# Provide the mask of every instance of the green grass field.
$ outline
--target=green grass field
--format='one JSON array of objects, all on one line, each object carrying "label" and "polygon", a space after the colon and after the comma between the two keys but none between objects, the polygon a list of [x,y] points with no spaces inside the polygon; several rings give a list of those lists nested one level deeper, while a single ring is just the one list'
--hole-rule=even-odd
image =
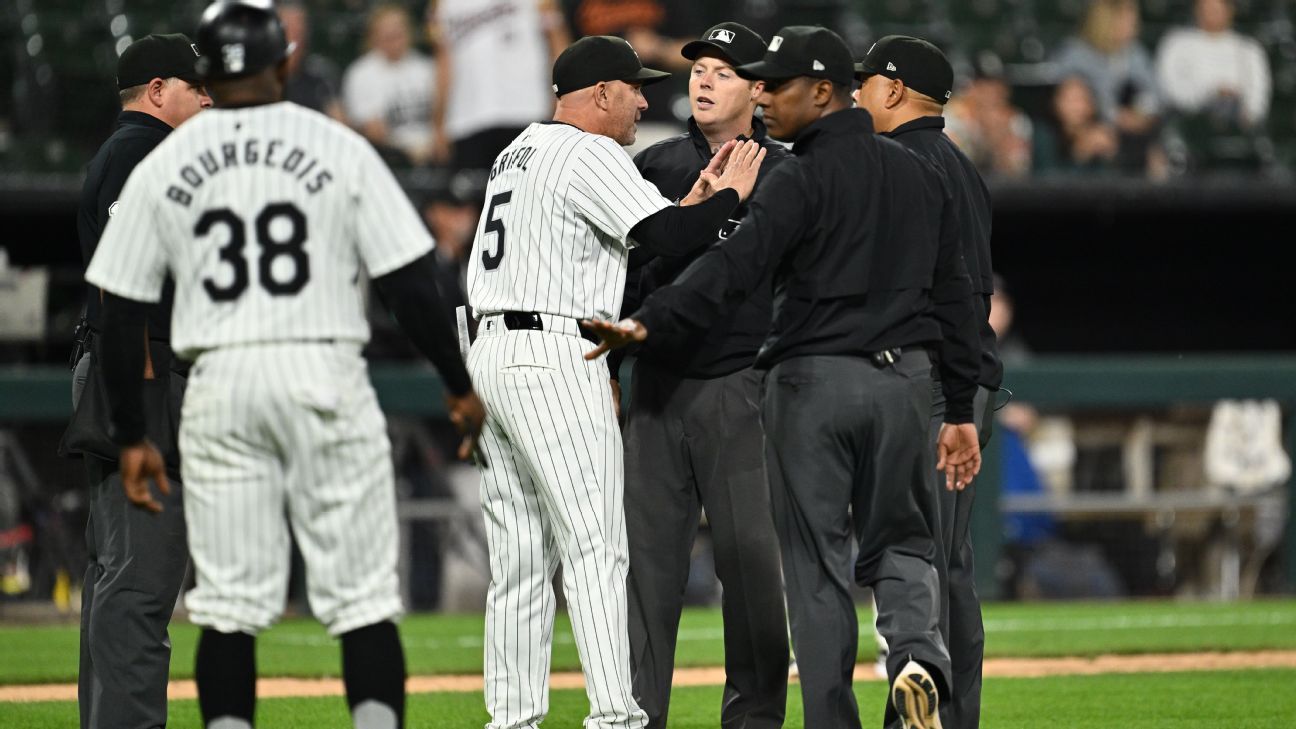
[{"label": "green grass field", "polygon": [[[1175,674],[1080,676],[1027,679],[999,679],[990,681],[985,688],[982,726],[998,729],[1038,729],[1045,726],[1072,729],[1223,729],[1288,729],[1296,720],[1296,670],[1272,670]],[[414,694],[409,701],[406,725],[423,729],[464,729],[483,726],[487,719],[480,693]],[[317,699],[271,699],[258,702],[258,725],[278,729],[350,729],[341,697]],[[16,729],[48,729],[77,726],[77,707],[72,701],[0,705],[0,726]],[[675,689],[670,724],[673,729],[715,729],[719,724],[720,687]],[[552,691],[550,714],[545,726],[578,728],[586,710],[585,694],[579,690]],[[873,681],[855,688],[865,726],[876,725],[868,720],[871,715],[880,724],[885,692],[883,683]],[[201,729],[195,701],[173,702],[169,726],[175,729]],[[794,686],[789,695],[787,729],[802,728],[799,697]]]},{"label": "green grass field", "polygon": [[[1084,676],[989,680],[985,689],[984,727],[1296,727],[1296,669],[1217,672]],[[985,611],[989,657],[1067,656],[1273,649],[1296,649],[1296,601],[1269,600],[1235,604],[1150,602],[988,605]],[[78,637],[76,625],[38,626],[0,626],[0,685],[76,681]],[[407,618],[402,627],[410,674],[480,673],[483,617],[418,615]],[[258,640],[258,663],[263,676],[331,677],[338,675],[338,645],[314,622],[295,618],[273,628]],[[409,710],[410,727],[480,727],[486,720],[480,692],[412,695]],[[346,727],[344,704],[340,698],[317,699],[269,699],[259,702],[260,723],[272,727]],[[720,616],[716,610],[689,610],[682,621],[679,666],[714,666],[723,663]],[[73,702],[0,703],[0,727],[44,729],[76,724],[76,707]],[[672,712],[671,727],[717,727],[720,687],[677,689]],[[578,726],[586,708],[583,691],[553,691],[550,726]],[[173,677],[191,677],[196,629],[183,623],[173,628]],[[578,670],[576,651],[565,616],[559,616],[553,670]],[[886,688],[878,681],[857,686],[863,717],[879,717]],[[199,727],[195,702],[174,702],[170,727]],[[868,612],[862,612],[861,659],[870,661],[873,651]],[[789,698],[787,727],[801,727],[799,697],[794,687]]]}]

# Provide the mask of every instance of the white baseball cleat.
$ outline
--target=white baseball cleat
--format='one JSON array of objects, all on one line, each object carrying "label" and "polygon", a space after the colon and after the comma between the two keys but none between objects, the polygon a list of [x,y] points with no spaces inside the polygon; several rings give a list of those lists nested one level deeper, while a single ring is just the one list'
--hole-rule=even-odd
[{"label": "white baseball cleat", "polygon": [[939,698],[935,683],[927,670],[917,662],[910,660],[903,668],[893,684],[891,691],[891,699],[905,729],[942,729],[938,711]]}]

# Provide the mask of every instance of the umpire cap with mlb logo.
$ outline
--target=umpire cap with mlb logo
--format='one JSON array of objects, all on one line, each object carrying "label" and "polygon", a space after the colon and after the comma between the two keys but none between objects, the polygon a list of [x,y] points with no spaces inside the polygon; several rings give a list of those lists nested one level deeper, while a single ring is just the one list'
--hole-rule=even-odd
[{"label": "umpire cap with mlb logo", "polygon": [[902,81],[904,85],[945,105],[952,95],[953,79],[952,66],[941,50],[929,42],[915,37],[897,35],[880,38],[870,49],[863,60],[855,66],[856,76],[862,81],[873,75],[878,75]]},{"label": "umpire cap with mlb logo", "polygon": [[711,52],[716,53],[735,66],[759,61],[763,55],[766,44],[763,38],[753,30],[740,23],[734,22],[723,22],[710,28],[698,39],[685,44],[681,50],[681,55],[688,60],[695,60],[704,53]]},{"label": "umpire cap with mlb logo", "polygon": [[613,36],[587,36],[578,40],[562,52],[553,64],[553,92],[559,96],[606,81],[620,81],[645,85],[655,83],[670,77],[669,73],[644,67],[637,53],[626,40]]},{"label": "umpire cap with mlb logo", "polygon": [[198,83],[200,79],[195,67],[199,55],[196,47],[187,36],[180,34],[152,34],[131,43],[122,53],[118,60],[116,77],[119,90],[149,83],[154,78],[177,78],[190,83]]},{"label": "umpire cap with mlb logo", "polygon": [[739,76],[751,80],[781,81],[803,76],[825,79],[844,85],[849,85],[853,82],[854,62],[850,50],[843,39],[831,30],[817,26],[785,26],[772,37],[762,60],[735,68]]}]

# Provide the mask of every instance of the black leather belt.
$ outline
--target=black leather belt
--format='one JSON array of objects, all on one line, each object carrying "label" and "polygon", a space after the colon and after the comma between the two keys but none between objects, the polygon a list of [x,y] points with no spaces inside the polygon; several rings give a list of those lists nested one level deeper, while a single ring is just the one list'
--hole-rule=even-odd
[{"label": "black leather belt", "polygon": [[908,352],[927,351],[927,347],[920,345],[909,345],[907,346],[890,348],[874,352],[869,355],[874,366],[880,369],[893,365],[901,360],[903,354]]},{"label": "black leather belt", "polygon": [[[501,316],[505,326],[508,330],[521,330],[544,331],[543,321],[540,313],[532,312],[504,311]],[[578,322],[578,327],[581,337],[596,344],[599,344],[599,337]]]}]

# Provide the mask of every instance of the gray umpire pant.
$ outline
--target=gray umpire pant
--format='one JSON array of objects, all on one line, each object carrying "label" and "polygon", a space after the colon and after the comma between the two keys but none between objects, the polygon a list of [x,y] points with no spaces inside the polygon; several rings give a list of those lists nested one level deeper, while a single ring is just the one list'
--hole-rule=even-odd
[{"label": "gray umpire pant", "polygon": [[[943,633],[951,656],[953,679],[948,719],[942,714],[945,729],[978,729],[979,723],[984,647],[984,631],[980,602],[976,591],[973,548],[970,528],[976,481],[960,492],[944,489],[942,476],[933,472],[940,498],[942,543],[945,559],[941,569],[942,589],[948,599],[942,603],[946,611],[942,620]],[[993,429],[993,392],[979,386],[974,405],[974,418],[981,448],[985,449]],[[934,404],[930,436],[933,453],[945,411],[945,400],[937,382],[933,392]]]},{"label": "gray umpire pant", "polygon": [[[186,534],[180,480],[170,472],[171,495],[156,494],[165,510],[155,515],[131,504],[125,496],[116,463],[88,455],[83,457],[90,494],[90,513],[86,528],[88,563],[82,591],[78,698],[81,729],[153,729],[167,724],[167,692],[171,647],[167,628],[184,579],[187,562]],[[81,360],[74,375],[73,404],[79,401],[89,364],[88,355]]]},{"label": "gray umpire pant", "polygon": [[[851,681],[858,651],[858,625],[850,580],[872,587],[878,607],[877,627],[891,647],[886,665],[892,681],[910,657],[927,666],[944,697],[950,684],[950,659],[938,629],[940,602],[938,579],[938,506],[931,472],[935,457],[927,442],[931,410],[931,361],[924,350],[905,351],[898,363],[879,369],[865,358],[813,356],[790,359],[775,366],[768,376],[763,408],[767,460],[776,528],[781,542],[791,633],[800,676],[806,726],[818,729],[858,729],[861,725]],[[852,542],[858,542],[858,558],[852,562]],[[896,716],[888,700],[886,719]]]},{"label": "gray umpire pant", "polygon": [[629,627],[635,697],[650,719],[649,727],[666,727],[679,623],[700,507],[705,509],[713,540],[717,575],[722,585],[726,680],[721,709],[721,727],[750,729],[781,728],[785,712],[789,655],[777,536],[774,531],[763,459],[759,404],[762,374],[749,369],[711,380],[680,378],[640,360],[635,367],[625,425],[626,515],[629,546]]}]

